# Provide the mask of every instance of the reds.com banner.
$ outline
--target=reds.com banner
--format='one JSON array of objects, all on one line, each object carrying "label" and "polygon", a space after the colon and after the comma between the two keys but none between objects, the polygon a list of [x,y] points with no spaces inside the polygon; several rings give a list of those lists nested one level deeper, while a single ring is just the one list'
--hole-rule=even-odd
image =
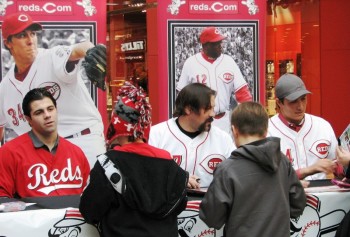
[{"label": "reds.com banner", "polygon": [[[56,45],[69,45],[81,42],[88,39],[95,44],[99,43],[106,44],[106,0],[70,0],[32,1],[20,1],[0,0],[0,23],[2,24],[4,17],[12,13],[21,12],[28,14],[33,17],[33,21],[40,22],[43,27],[43,31],[39,33],[38,40],[38,47],[46,48],[50,48]],[[85,83],[102,116],[104,122],[107,121],[106,94],[102,90],[98,89],[87,79]],[[4,77],[11,66],[13,62],[9,51],[4,48],[2,34],[1,36],[1,72],[0,83],[2,77]],[[15,136],[10,129],[5,128],[4,141],[11,140],[12,136]]]},{"label": "reds.com banner", "polygon": [[[179,80],[184,62],[191,56],[197,53],[201,50],[201,45],[199,42],[199,35],[205,27],[216,27],[226,38],[222,45],[224,54],[230,55],[235,61],[239,67],[247,83],[255,101],[260,101],[264,103],[265,92],[264,74],[265,42],[264,36],[265,32],[266,0],[247,0],[243,1],[221,0],[163,0],[158,2],[158,22],[159,62],[168,62],[167,66],[163,65],[159,68],[159,87],[160,98],[169,98],[168,111],[166,105],[159,114],[171,116],[176,95],[176,86]],[[235,103],[232,97],[232,103]],[[162,121],[167,118],[161,118]]]}]

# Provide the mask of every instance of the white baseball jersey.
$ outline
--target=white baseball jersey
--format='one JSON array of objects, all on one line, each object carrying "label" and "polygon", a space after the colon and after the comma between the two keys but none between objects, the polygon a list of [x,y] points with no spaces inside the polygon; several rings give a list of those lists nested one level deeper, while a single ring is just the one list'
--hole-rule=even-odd
[{"label": "white baseball jersey", "polygon": [[197,53],[189,58],[185,61],[179,81],[176,88],[179,91],[184,87],[189,84],[198,82],[206,85],[217,92],[215,103],[215,114],[220,113],[229,110],[230,100],[230,96],[238,90],[247,84],[238,66],[235,62],[233,58],[227,55],[223,54],[212,63],[211,63],[204,59],[201,53]]},{"label": "white baseball jersey", "polygon": [[[305,121],[298,133],[283,123],[278,114],[270,118],[269,122],[268,135],[281,138],[281,150],[291,161],[295,170],[311,166],[320,159],[335,159],[336,157],[335,150],[336,152],[337,140],[335,134],[329,122],[319,117],[308,114],[305,114]],[[326,179],[326,173],[318,173],[305,178],[309,180]]]},{"label": "white baseball jersey", "polygon": [[214,126],[212,126],[209,132],[204,132],[192,139],[183,133],[180,130],[175,121],[176,117],[169,120],[153,126],[151,128],[148,144],[166,150],[171,154],[173,158],[184,170],[188,171],[190,175],[195,175],[199,177],[201,187],[208,187],[212,180],[214,170],[218,164],[229,157],[232,151],[236,148],[233,143],[229,135]]},{"label": "white baseball jersey", "polygon": [[[81,137],[72,138],[71,142],[79,145],[89,159],[90,165],[95,163],[96,155],[105,152],[103,130],[103,125],[101,116],[94,103],[83,81],[80,76],[80,64],[71,72],[66,72],[66,64],[72,51],[71,46],[57,46],[50,49],[38,49],[38,54],[23,82],[15,79],[14,70],[14,63],[7,74],[0,83],[0,127],[6,124],[10,127],[19,135],[29,131],[30,127],[25,119],[22,109],[22,101],[27,92],[33,88],[44,87],[49,90],[57,101],[58,119],[58,131],[61,137],[66,137],[78,133],[84,129],[91,128],[91,134],[84,135],[84,145],[76,141]],[[93,155],[85,151],[92,147],[97,148]],[[86,137],[91,137],[91,141]]]},{"label": "white baseball jersey", "polygon": [[215,119],[213,125],[217,126],[223,130],[230,134],[230,118],[229,114],[230,98],[232,94],[247,84],[238,66],[232,57],[223,54],[212,63],[211,63],[204,59],[201,53],[197,53],[186,60],[183,67],[179,81],[175,89],[179,91],[184,87],[189,84],[198,82],[206,85],[217,92],[217,95],[215,101],[215,106],[214,110],[216,114],[226,112],[226,116],[219,119]]}]

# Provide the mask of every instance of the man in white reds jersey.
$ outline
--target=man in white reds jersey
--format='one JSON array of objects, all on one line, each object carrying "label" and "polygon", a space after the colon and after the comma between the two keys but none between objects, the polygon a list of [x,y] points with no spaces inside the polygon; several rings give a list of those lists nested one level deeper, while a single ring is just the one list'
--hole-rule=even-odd
[{"label": "man in white reds jersey", "polygon": [[276,97],[276,102],[279,113],[270,118],[268,131],[269,135],[281,138],[281,151],[289,158],[297,172],[300,179],[314,180],[317,179],[326,179],[326,174],[333,173],[337,176],[343,176],[343,167],[335,162],[336,154],[337,140],[334,132],[329,122],[319,117],[305,113],[307,102],[307,94],[312,93],[306,89],[302,80],[294,74],[285,74],[278,79],[275,87]]},{"label": "man in white reds jersey", "polygon": [[44,88],[36,88],[29,91],[24,97],[22,106],[24,115],[32,130],[6,143],[0,150],[0,197],[18,198],[44,196],[71,195],[81,194],[87,182],[90,170],[88,160],[80,148],[58,135],[57,128],[57,115],[56,102],[52,95]]},{"label": "man in white reds jersey", "polygon": [[149,139],[149,144],[168,151],[176,162],[185,170],[189,172],[190,176],[188,186],[190,188],[208,187],[212,180],[214,171],[217,165],[230,156],[235,147],[229,134],[216,127],[211,125],[215,114],[214,111],[216,92],[203,84],[199,83],[192,83],[183,88],[179,93],[176,99],[175,104],[174,118],[151,127]]},{"label": "man in white reds jersey", "polygon": [[41,24],[32,21],[31,17],[24,13],[16,13],[5,17],[2,26],[2,34],[5,46],[10,52],[15,62],[7,74],[2,80],[0,84],[0,141],[3,136],[3,129],[6,124],[11,128],[19,135],[29,131],[30,127],[26,120],[21,107],[23,97],[30,90],[34,88],[43,87],[47,89],[54,97],[57,101],[59,114],[58,127],[59,134],[72,142],[82,148],[89,160],[91,168],[96,160],[96,156],[106,151],[103,130],[102,118],[93,101],[81,77],[81,59],[85,57],[86,51],[94,46],[91,42],[87,41],[70,46],[56,46],[50,49],[37,48],[37,31],[42,29]]},{"label": "man in white reds jersey", "polygon": [[220,31],[214,27],[206,27],[201,33],[199,37],[200,42],[202,45],[202,51],[190,57],[185,61],[179,81],[176,86],[176,90],[179,91],[187,85],[196,82],[204,84],[217,92],[214,111],[215,113],[213,125],[217,126],[229,133],[231,132],[230,121],[230,99],[232,94],[235,95],[237,102],[251,101],[252,97],[247,84],[238,66],[232,57],[222,53],[222,41],[227,37],[220,34]]}]

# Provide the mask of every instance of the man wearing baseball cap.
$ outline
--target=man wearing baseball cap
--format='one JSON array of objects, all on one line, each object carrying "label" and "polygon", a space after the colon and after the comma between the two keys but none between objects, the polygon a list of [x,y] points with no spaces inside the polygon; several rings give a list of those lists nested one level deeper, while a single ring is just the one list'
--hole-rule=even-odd
[{"label": "man wearing baseball cap", "polygon": [[96,161],[96,156],[105,152],[105,142],[103,132],[103,124],[101,116],[92,99],[82,78],[83,73],[82,62],[88,50],[96,48],[92,42],[86,41],[71,45],[58,45],[48,49],[38,48],[38,39],[37,32],[43,28],[41,24],[33,21],[31,16],[23,12],[19,12],[5,16],[1,27],[4,46],[8,49],[14,60],[14,62],[0,84],[0,141],[3,137],[3,131],[5,126],[14,130],[17,135],[22,135],[30,130],[30,126],[24,117],[21,108],[23,96],[31,89],[44,87],[52,94],[57,101],[57,108],[59,116],[58,123],[58,134],[81,148],[87,157],[91,167]]},{"label": "man wearing baseball cap", "polygon": [[337,142],[335,134],[330,123],[322,118],[309,114],[305,113],[307,104],[307,95],[311,93],[306,87],[302,79],[295,75],[287,73],[281,76],[278,80],[275,87],[277,108],[279,113],[270,118],[268,131],[269,135],[281,138],[281,150],[289,159],[295,168],[300,179],[312,180],[321,179],[326,179],[328,175],[333,173],[336,176],[343,177],[343,167],[335,163]]},{"label": "man wearing baseball cap", "polygon": [[5,41],[10,40],[9,37],[20,33],[23,31],[28,30],[37,31],[42,30],[42,26],[40,23],[34,22],[30,16],[26,14],[21,14],[15,13],[17,14],[12,14],[5,18],[5,19],[2,25],[2,35]]},{"label": "man wearing baseball cap", "polygon": [[252,97],[247,83],[234,59],[230,56],[222,53],[222,45],[227,36],[222,34],[218,28],[214,27],[206,27],[201,32],[199,36],[199,40],[202,45],[202,51],[188,58],[185,62],[182,69],[181,75],[177,84],[176,89],[178,92],[187,85],[194,82],[205,84],[218,93],[215,100],[215,115],[213,125],[218,127],[228,133],[231,131],[230,124],[230,98],[234,95],[237,102],[251,101]]}]

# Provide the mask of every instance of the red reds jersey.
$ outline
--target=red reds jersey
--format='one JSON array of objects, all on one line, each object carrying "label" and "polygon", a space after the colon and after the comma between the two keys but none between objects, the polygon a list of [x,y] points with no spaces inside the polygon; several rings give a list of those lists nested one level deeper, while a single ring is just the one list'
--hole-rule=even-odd
[{"label": "red reds jersey", "polygon": [[20,197],[49,196],[68,195],[81,194],[86,184],[90,170],[88,160],[80,148],[66,140],[60,137],[58,143],[56,154],[53,154],[43,148],[35,148],[29,135],[26,133],[19,137],[5,144],[0,150],[0,196],[14,197],[17,193]]}]

